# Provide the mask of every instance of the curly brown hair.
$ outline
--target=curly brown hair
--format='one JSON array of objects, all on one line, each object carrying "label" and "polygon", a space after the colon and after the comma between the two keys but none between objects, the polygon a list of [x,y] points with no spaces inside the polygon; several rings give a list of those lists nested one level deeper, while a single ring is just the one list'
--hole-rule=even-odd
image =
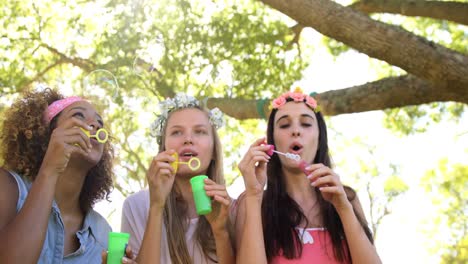
[{"label": "curly brown hair", "polygon": [[[48,106],[53,102],[65,98],[55,90],[48,88],[41,91],[27,91],[22,98],[18,100],[6,111],[0,137],[0,154],[4,162],[5,169],[14,171],[25,177],[31,181],[34,181],[41,165],[47,149],[52,132],[56,127],[58,115],[51,120],[50,124],[46,124],[43,114]],[[80,207],[83,212],[87,212],[98,201],[104,199],[109,200],[109,195],[112,189],[112,180],[113,176],[112,165],[112,161],[114,157],[114,152],[110,142],[111,136],[105,144],[102,157],[98,164],[89,171],[85,179],[79,198]]]}]

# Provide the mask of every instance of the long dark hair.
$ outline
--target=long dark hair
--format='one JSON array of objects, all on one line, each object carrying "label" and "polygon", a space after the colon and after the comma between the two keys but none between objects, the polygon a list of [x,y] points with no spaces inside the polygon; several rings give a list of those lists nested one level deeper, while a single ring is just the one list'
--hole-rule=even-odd
[{"label": "long dark hair", "polygon": [[[268,181],[262,204],[262,217],[265,248],[268,261],[271,261],[273,257],[281,254],[288,259],[301,257],[303,245],[295,228],[304,222],[308,225],[308,220],[301,208],[289,195],[286,190],[286,183],[284,175],[282,171],[282,165],[278,155],[274,154],[268,163],[267,168]],[[341,220],[334,206],[323,198],[320,192],[313,188],[317,195],[317,200],[320,207],[320,214],[325,228],[330,234],[333,246],[334,257],[339,261],[350,261],[349,246],[343,242],[345,235]],[[321,163],[331,168],[331,161],[328,148],[327,131],[326,125],[321,112],[315,113],[317,120],[319,132],[319,137],[318,148],[313,163]],[[268,144],[276,145],[273,137],[274,131],[274,120],[278,109],[273,109],[268,120],[267,134]],[[371,232],[360,215],[355,213],[369,240],[373,243]],[[350,201],[354,200],[356,196],[355,191],[349,187],[345,186],[345,190]]]}]

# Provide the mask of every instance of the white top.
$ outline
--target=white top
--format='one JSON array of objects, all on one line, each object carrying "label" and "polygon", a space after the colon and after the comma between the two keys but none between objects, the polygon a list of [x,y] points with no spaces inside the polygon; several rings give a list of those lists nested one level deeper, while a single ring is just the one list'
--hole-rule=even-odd
[{"label": "white top", "polygon": [[[145,189],[129,196],[124,202],[122,212],[121,232],[126,232],[130,234],[129,244],[135,254],[138,254],[143,240],[144,232],[146,227],[150,203],[149,202],[149,190]],[[194,264],[208,264],[217,263],[211,261],[205,257],[201,248],[196,241],[194,234],[198,222],[198,218],[195,218],[190,220],[190,222],[185,237],[189,254],[192,259]],[[166,229],[163,221],[162,229],[161,248],[161,263],[172,263],[170,257],[169,247],[167,243],[167,238]],[[213,256],[215,260],[217,256]]]}]

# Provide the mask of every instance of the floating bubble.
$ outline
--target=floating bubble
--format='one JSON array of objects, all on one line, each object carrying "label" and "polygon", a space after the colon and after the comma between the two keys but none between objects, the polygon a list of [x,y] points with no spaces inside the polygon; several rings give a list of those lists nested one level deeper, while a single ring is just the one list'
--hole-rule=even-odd
[{"label": "floating bubble", "polygon": [[110,97],[113,100],[115,100],[119,94],[120,88],[116,76],[109,71],[104,69],[98,69],[91,72],[85,77],[83,81],[84,95],[86,96],[97,97],[101,99],[108,98]]}]

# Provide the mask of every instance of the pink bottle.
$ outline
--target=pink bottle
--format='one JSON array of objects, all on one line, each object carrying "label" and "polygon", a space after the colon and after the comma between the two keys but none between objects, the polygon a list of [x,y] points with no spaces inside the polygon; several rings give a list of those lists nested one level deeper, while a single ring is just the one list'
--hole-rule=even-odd
[{"label": "pink bottle", "polygon": [[306,166],[307,168],[309,164],[306,161],[302,160],[301,160],[299,164],[300,169],[307,175],[310,173],[306,170]]}]

